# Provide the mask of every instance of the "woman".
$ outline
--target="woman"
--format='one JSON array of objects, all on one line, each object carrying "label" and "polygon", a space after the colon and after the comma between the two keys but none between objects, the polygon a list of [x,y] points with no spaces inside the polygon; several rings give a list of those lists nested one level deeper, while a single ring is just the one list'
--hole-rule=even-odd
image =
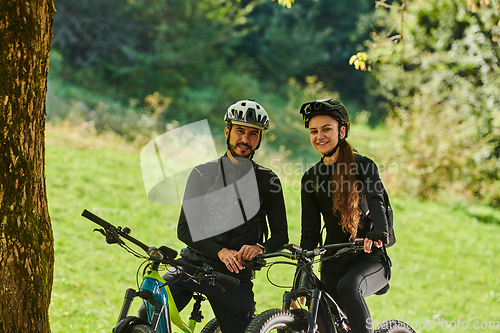
[{"label": "woman", "polygon": [[[322,242],[322,233],[321,216],[323,217],[326,233],[325,244],[338,243],[364,239],[364,251],[346,255],[323,262],[321,269],[321,279],[327,290],[347,315],[353,333],[371,332],[371,324],[370,314],[364,298],[375,293],[387,285],[390,273],[390,262],[383,245],[388,242],[388,228],[383,199],[383,186],[379,177],[377,166],[371,159],[355,154],[350,144],[346,141],[350,127],[349,117],[346,108],[340,103],[331,99],[322,99],[303,104],[300,111],[303,117],[305,127],[309,130],[311,142],[315,150],[321,154],[321,160],[304,174],[301,181],[302,223],[301,248],[312,250]],[[373,222],[369,218],[361,219],[361,194],[366,193],[366,200]]]}]

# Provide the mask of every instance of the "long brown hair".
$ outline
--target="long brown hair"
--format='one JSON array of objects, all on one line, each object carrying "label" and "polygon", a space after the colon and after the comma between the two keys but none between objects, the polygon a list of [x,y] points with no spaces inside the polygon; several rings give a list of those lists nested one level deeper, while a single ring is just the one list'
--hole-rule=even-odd
[{"label": "long brown hair", "polygon": [[354,154],[354,150],[350,144],[344,140],[340,145],[338,149],[338,157],[334,165],[335,169],[330,181],[334,191],[333,200],[333,210],[334,214],[339,213],[341,218],[340,224],[343,231],[350,234],[350,240],[355,240],[360,219],[361,210],[358,207],[358,202],[360,198],[357,188],[358,184],[356,176],[356,166]]}]

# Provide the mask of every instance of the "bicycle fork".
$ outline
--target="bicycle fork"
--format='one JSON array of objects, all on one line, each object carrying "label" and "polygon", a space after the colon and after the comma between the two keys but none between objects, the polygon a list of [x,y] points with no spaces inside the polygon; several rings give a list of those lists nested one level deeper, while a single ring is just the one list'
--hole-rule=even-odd
[{"label": "bicycle fork", "polygon": [[[309,311],[305,309],[290,310],[295,311],[300,312],[302,319],[303,317],[304,327],[308,329],[304,332],[310,333],[317,332],[318,328],[317,320],[320,309],[320,304],[322,301],[322,297],[325,297],[320,289],[313,289],[311,290],[303,290],[299,292],[296,291],[292,292],[285,292],[283,298],[283,309],[289,310],[293,299],[299,299],[300,297],[310,295],[310,300],[308,300]],[[326,324],[330,327],[330,331],[334,333],[350,332],[350,329],[345,321],[345,316],[340,312],[336,314],[332,313],[331,305],[325,300],[323,300],[323,304],[326,308],[327,314],[330,318]],[[341,311],[335,302],[331,298],[332,305],[337,311]],[[329,294],[325,294],[327,298],[329,298]]]},{"label": "bicycle fork", "polygon": [[[169,314],[162,303],[158,301],[154,294],[148,290],[141,290],[137,291],[133,289],[127,289],[125,295],[123,304],[119,316],[117,324],[114,329],[113,332],[117,333],[126,332],[131,324],[150,324],[154,329],[158,329],[158,324],[162,322],[169,322]],[[144,319],[133,316],[128,316],[131,304],[137,296],[153,305],[153,313],[151,317],[151,321],[149,322]]]},{"label": "bicycle fork", "polygon": [[[311,293],[310,307],[310,311],[303,309],[298,309],[302,315],[304,319],[304,323],[307,328],[305,332],[308,333],[312,333],[316,332],[318,327],[316,322],[319,309],[319,305],[322,292],[318,289],[313,289]],[[291,292],[285,292],[283,298],[283,309],[290,310],[291,303],[292,299],[297,299],[308,294],[308,292],[304,293],[304,295],[299,295],[303,293]]]}]

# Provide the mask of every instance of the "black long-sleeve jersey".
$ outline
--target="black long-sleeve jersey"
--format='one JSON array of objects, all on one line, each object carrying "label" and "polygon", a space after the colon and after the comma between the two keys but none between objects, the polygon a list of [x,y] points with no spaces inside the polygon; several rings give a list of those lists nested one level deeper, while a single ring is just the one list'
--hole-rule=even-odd
[{"label": "black long-sleeve jersey", "polygon": [[[327,165],[320,161],[303,174],[301,182],[302,224],[301,248],[312,249],[320,245],[322,227],[321,216],[325,224],[326,234],[325,244],[341,243],[350,241],[350,234],[342,230],[339,213],[333,211],[333,195],[340,186],[353,186],[353,184],[337,184],[332,182],[331,178],[335,169],[335,164]],[[361,156],[357,156],[358,163],[354,167],[358,181],[358,191],[364,189],[366,194],[367,203],[373,220],[373,225],[363,225],[363,219],[358,228],[356,238],[364,238],[370,230],[388,232],[388,227],[383,198],[383,187],[376,164],[369,158]],[[323,269],[333,272],[344,272],[370,255],[363,252],[353,253],[323,262]],[[374,249],[372,253],[379,253],[380,249]]]},{"label": "black long-sleeve jersey", "polygon": [[[185,243],[191,250],[214,259],[220,264],[213,267],[225,273],[230,274],[223,263],[218,258],[217,253],[224,248],[238,251],[244,245],[254,245],[262,242],[262,235],[269,226],[270,237],[262,243],[268,252],[273,252],[279,249],[288,242],[288,236],[285,206],[280,180],[274,172],[257,164],[250,160],[242,165],[233,165],[229,163],[224,163],[222,158],[217,160],[200,165],[193,169],[188,179],[185,193],[184,201],[191,198],[201,197],[205,194],[219,190],[225,186],[229,187],[244,174],[248,172],[250,167],[254,169],[257,182],[260,207],[256,215],[247,217],[248,221],[226,232],[204,239],[193,241],[194,230],[189,228],[204,228],[207,224],[196,226],[188,223],[184,209],[184,203],[180,216],[177,230],[179,239]],[[237,189],[239,197],[244,198],[248,189],[239,187]],[[199,216],[195,215],[193,219],[203,221],[205,213],[200,212]],[[244,270],[236,276],[241,277],[250,274]],[[234,201],[235,209],[239,210],[240,208],[235,199]],[[214,198],[225,200],[224,195]],[[221,164],[225,170],[221,174]],[[224,177],[224,182],[220,179]]]}]

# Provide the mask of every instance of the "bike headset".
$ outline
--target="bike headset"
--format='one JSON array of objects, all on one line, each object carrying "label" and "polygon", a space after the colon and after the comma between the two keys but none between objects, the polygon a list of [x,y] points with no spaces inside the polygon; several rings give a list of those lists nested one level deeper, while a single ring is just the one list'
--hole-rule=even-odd
[{"label": "bike headset", "polygon": [[268,130],[269,126],[269,116],[263,107],[252,99],[248,99],[246,100],[241,100],[230,106],[225,114],[224,119],[229,129],[229,133],[227,139],[227,145],[229,148],[229,144],[231,129],[233,124],[256,128],[261,130],[259,141],[250,158],[252,158],[256,150],[260,147],[262,136],[262,131]]},{"label": "bike headset", "polygon": [[[338,143],[333,149],[333,150],[323,155],[323,158],[332,156],[337,150],[342,143],[346,141],[350,128],[350,119],[347,110],[344,105],[337,101],[327,98],[305,103],[301,106],[300,113],[303,117],[304,125],[307,130],[309,127],[309,120],[315,116],[322,115],[330,116],[339,122],[338,130]],[[341,128],[345,126],[346,132],[344,138],[341,138]]]}]

